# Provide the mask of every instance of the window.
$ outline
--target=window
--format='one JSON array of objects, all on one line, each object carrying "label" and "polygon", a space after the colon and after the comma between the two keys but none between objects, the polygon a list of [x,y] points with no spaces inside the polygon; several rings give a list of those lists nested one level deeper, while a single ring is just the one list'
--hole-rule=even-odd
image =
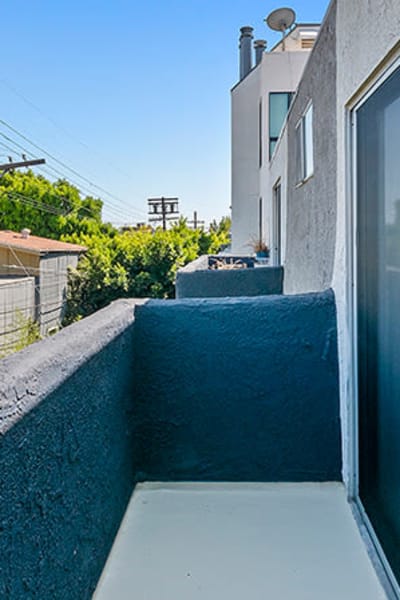
[{"label": "window", "polygon": [[290,92],[282,92],[278,93],[270,93],[269,96],[269,158],[271,159],[288,111],[290,106],[291,99],[293,94]]},{"label": "window", "polygon": [[299,122],[296,128],[296,145],[297,167],[297,182],[301,183],[313,175],[314,170],[313,153],[313,106],[311,104]]},{"label": "window", "polygon": [[262,167],[263,153],[262,129],[262,101],[260,98],[259,107],[259,167]]}]

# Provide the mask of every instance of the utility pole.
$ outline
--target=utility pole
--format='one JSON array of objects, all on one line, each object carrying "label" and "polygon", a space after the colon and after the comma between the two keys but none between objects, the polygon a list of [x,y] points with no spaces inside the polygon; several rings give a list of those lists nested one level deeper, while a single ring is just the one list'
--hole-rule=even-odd
[{"label": "utility pole", "polygon": [[194,211],[193,215],[193,219],[192,221],[188,221],[188,225],[193,227],[194,230],[197,230],[199,227],[202,228],[204,227],[205,221],[203,220],[198,220],[197,213],[197,211]]},{"label": "utility pole", "polygon": [[[45,164],[45,159],[40,159],[26,160],[26,155],[22,154],[23,161],[18,162],[14,162],[10,156],[9,158],[9,162],[4,164],[0,164],[0,179],[7,173],[17,168],[21,168],[26,167],[38,165]],[[2,217],[5,213],[1,213]]]},{"label": "utility pole", "polygon": [[171,198],[161,197],[159,198],[152,198],[148,199],[149,213],[149,223],[162,221],[162,225],[164,232],[167,227],[167,222],[171,220],[176,220],[179,216],[179,212],[178,205],[179,201],[178,198]]},{"label": "utility pole", "polygon": [[11,159],[9,163],[1,164],[0,167],[0,178],[4,176],[8,172],[14,170],[14,169],[38,165],[45,164],[45,159],[35,159],[31,160],[24,160],[20,162],[13,162]]}]

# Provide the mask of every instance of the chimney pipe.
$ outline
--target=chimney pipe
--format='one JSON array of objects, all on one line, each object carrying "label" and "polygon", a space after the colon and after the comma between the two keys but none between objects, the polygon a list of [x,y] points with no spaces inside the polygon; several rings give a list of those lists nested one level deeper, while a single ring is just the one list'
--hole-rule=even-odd
[{"label": "chimney pipe", "polygon": [[254,42],[255,56],[256,66],[261,62],[263,54],[267,48],[267,44],[266,40],[259,39]]},{"label": "chimney pipe", "polygon": [[249,26],[245,26],[240,29],[241,33],[239,46],[240,50],[240,81],[249,73],[252,68],[252,49],[251,44],[253,37],[253,28]]}]

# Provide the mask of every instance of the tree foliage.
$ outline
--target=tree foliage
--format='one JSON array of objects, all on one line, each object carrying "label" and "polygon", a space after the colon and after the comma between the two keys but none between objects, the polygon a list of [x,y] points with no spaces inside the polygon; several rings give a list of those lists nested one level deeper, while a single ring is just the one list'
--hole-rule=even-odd
[{"label": "tree foliage", "polygon": [[174,283],[177,270],[202,254],[215,253],[229,243],[230,218],[225,217],[219,223],[213,221],[208,232],[190,229],[183,218],[169,230],[164,231],[160,228],[153,231],[147,226],[120,231],[108,223],[103,223],[101,218],[102,204],[101,199],[90,197],[82,198],[78,189],[63,179],[53,183],[42,176],[29,171],[9,173],[0,179],[0,228],[18,231],[27,226],[36,235],[77,243],[87,247],[87,251],[81,258],[76,269],[70,271],[66,324],[92,313],[120,297],[139,297],[172,298],[174,294]]},{"label": "tree foliage", "polygon": [[89,249],[80,261],[77,269],[71,272],[69,289],[67,323],[95,311],[117,298],[126,297],[139,297],[170,298],[174,297],[174,283],[177,270],[203,253],[217,253],[222,246],[228,242],[228,235],[214,232],[207,233],[199,230],[191,230],[182,219],[178,224],[166,231],[158,229],[154,232],[147,228],[126,231],[112,237],[104,235],[93,236],[87,235],[76,235],[68,236],[69,241],[85,245]]},{"label": "tree foliage", "polygon": [[91,197],[81,198],[79,190],[65,180],[59,180],[53,183],[47,180],[44,176],[35,174],[30,170],[24,173],[16,171],[4,175],[0,180],[0,228],[19,231],[23,228],[30,228],[35,235],[58,239],[61,235],[81,231],[96,233],[101,225],[102,200]]}]

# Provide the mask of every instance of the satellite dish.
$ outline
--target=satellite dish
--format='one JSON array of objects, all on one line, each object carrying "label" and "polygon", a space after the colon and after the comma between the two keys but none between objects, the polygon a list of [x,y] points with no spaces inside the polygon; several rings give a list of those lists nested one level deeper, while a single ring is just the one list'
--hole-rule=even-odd
[{"label": "satellite dish", "polygon": [[290,8],[281,8],[275,10],[269,14],[269,16],[265,19],[268,25],[272,30],[279,31],[283,33],[292,26],[295,21],[296,15],[294,11]]}]

